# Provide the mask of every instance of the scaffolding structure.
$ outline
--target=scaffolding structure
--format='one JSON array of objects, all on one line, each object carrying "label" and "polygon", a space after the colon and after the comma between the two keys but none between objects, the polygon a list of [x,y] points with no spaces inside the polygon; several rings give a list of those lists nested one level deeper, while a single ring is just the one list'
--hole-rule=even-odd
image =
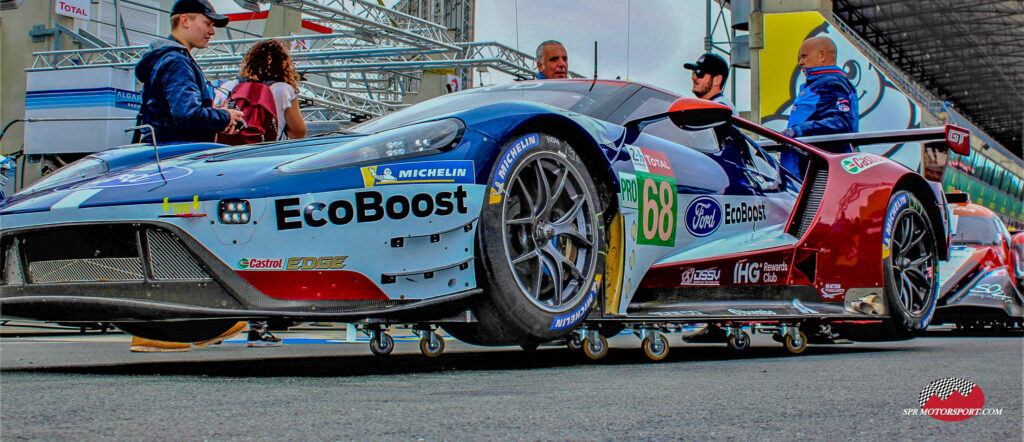
[{"label": "scaffolding structure", "polygon": [[[444,26],[364,0],[274,0],[263,2],[300,11],[303,19],[331,29],[331,34],[276,37],[287,47],[291,47],[291,55],[304,79],[299,96],[305,118],[311,121],[348,121],[369,116],[380,116],[402,107],[407,94],[417,94],[424,70],[460,70],[464,72],[479,68],[494,69],[522,79],[533,78],[535,69],[534,57],[496,42],[457,42]],[[34,53],[35,61],[27,72],[102,67],[132,69],[148,50],[148,46],[127,46],[41,52]],[[237,75],[244,54],[261,38],[213,41],[205,48],[194,51],[196,61],[209,79],[229,78]]]}]

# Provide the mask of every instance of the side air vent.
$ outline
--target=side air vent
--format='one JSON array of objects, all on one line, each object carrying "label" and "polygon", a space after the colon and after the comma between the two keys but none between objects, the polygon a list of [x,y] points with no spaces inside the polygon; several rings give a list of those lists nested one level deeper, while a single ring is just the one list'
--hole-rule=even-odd
[{"label": "side air vent", "polygon": [[24,284],[25,280],[18,249],[18,245],[16,241],[11,241],[4,252],[3,271],[3,283],[6,285],[19,285]]},{"label": "side air vent", "polygon": [[208,273],[197,263],[179,241],[172,237],[169,232],[162,230],[150,230],[146,232],[150,269],[155,280],[191,280],[212,279]]},{"label": "side air vent", "polygon": [[801,238],[809,228],[821,204],[824,193],[828,180],[828,169],[817,164],[812,166],[805,185],[809,190],[803,197],[798,207],[798,212],[787,232],[797,238]]}]

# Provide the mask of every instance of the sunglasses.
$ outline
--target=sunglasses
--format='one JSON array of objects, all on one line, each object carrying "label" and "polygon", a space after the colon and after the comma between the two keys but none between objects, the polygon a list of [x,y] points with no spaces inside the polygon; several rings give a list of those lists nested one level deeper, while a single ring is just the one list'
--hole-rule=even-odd
[{"label": "sunglasses", "polygon": [[704,76],[708,75],[708,73],[700,70],[694,70],[693,73],[698,79],[702,79]]}]

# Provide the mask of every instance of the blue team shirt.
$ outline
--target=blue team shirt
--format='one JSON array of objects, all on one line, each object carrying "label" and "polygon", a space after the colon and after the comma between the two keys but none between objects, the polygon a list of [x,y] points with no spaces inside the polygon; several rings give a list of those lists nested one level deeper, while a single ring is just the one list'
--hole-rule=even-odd
[{"label": "blue team shirt", "polygon": [[858,132],[859,114],[856,90],[846,77],[846,73],[837,66],[827,66],[805,69],[807,80],[801,87],[790,112],[787,128],[792,129],[796,137],[805,136]]}]

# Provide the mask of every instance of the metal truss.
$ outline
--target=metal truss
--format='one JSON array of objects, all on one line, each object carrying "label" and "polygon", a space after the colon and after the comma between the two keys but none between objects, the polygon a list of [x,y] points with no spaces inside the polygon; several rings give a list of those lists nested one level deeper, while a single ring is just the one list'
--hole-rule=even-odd
[{"label": "metal truss", "polygon": [[314,22],[335,30],[351,30],[359,32],[371,41],[376,39],[395,40],[421,48],[441,48],[453,51],[458,50],[443,26],[373,3],[361,0],[323,0],[319,1],[297,0],[274,0],[270,3],[301,11]]},{"label": "metal truss", "polygon": [[[444,27],[416,17],[361,0],[327,0],[321,1],[273,0],[269,3],[301,11],[307,19],[318,20],[336,31],[332,34],[276,37],[289,48],[297,69],[307,80],[300,89],[300,101],[312,109],[305,114],[318,119],[345,120],[338,115],[361,116],[380,116],[397,109],[407,94],[418,92],[423,70],[442,70],[466,73],[484,67],[506,73],[520,79],[534,78],[535,60],[527,54],[494,42],[454,43]],[[42,52],[35,53],[35,61],[27,71],[36,71],[98,67],[132,69],[149,49],[148,45]],[[201,68],[210,79],[229,78],[237,75],[244,54],[262,38],[213,41],[206,47],[192,53]],[[583,78],[578,73],[570,72],[572,78]]]}]

